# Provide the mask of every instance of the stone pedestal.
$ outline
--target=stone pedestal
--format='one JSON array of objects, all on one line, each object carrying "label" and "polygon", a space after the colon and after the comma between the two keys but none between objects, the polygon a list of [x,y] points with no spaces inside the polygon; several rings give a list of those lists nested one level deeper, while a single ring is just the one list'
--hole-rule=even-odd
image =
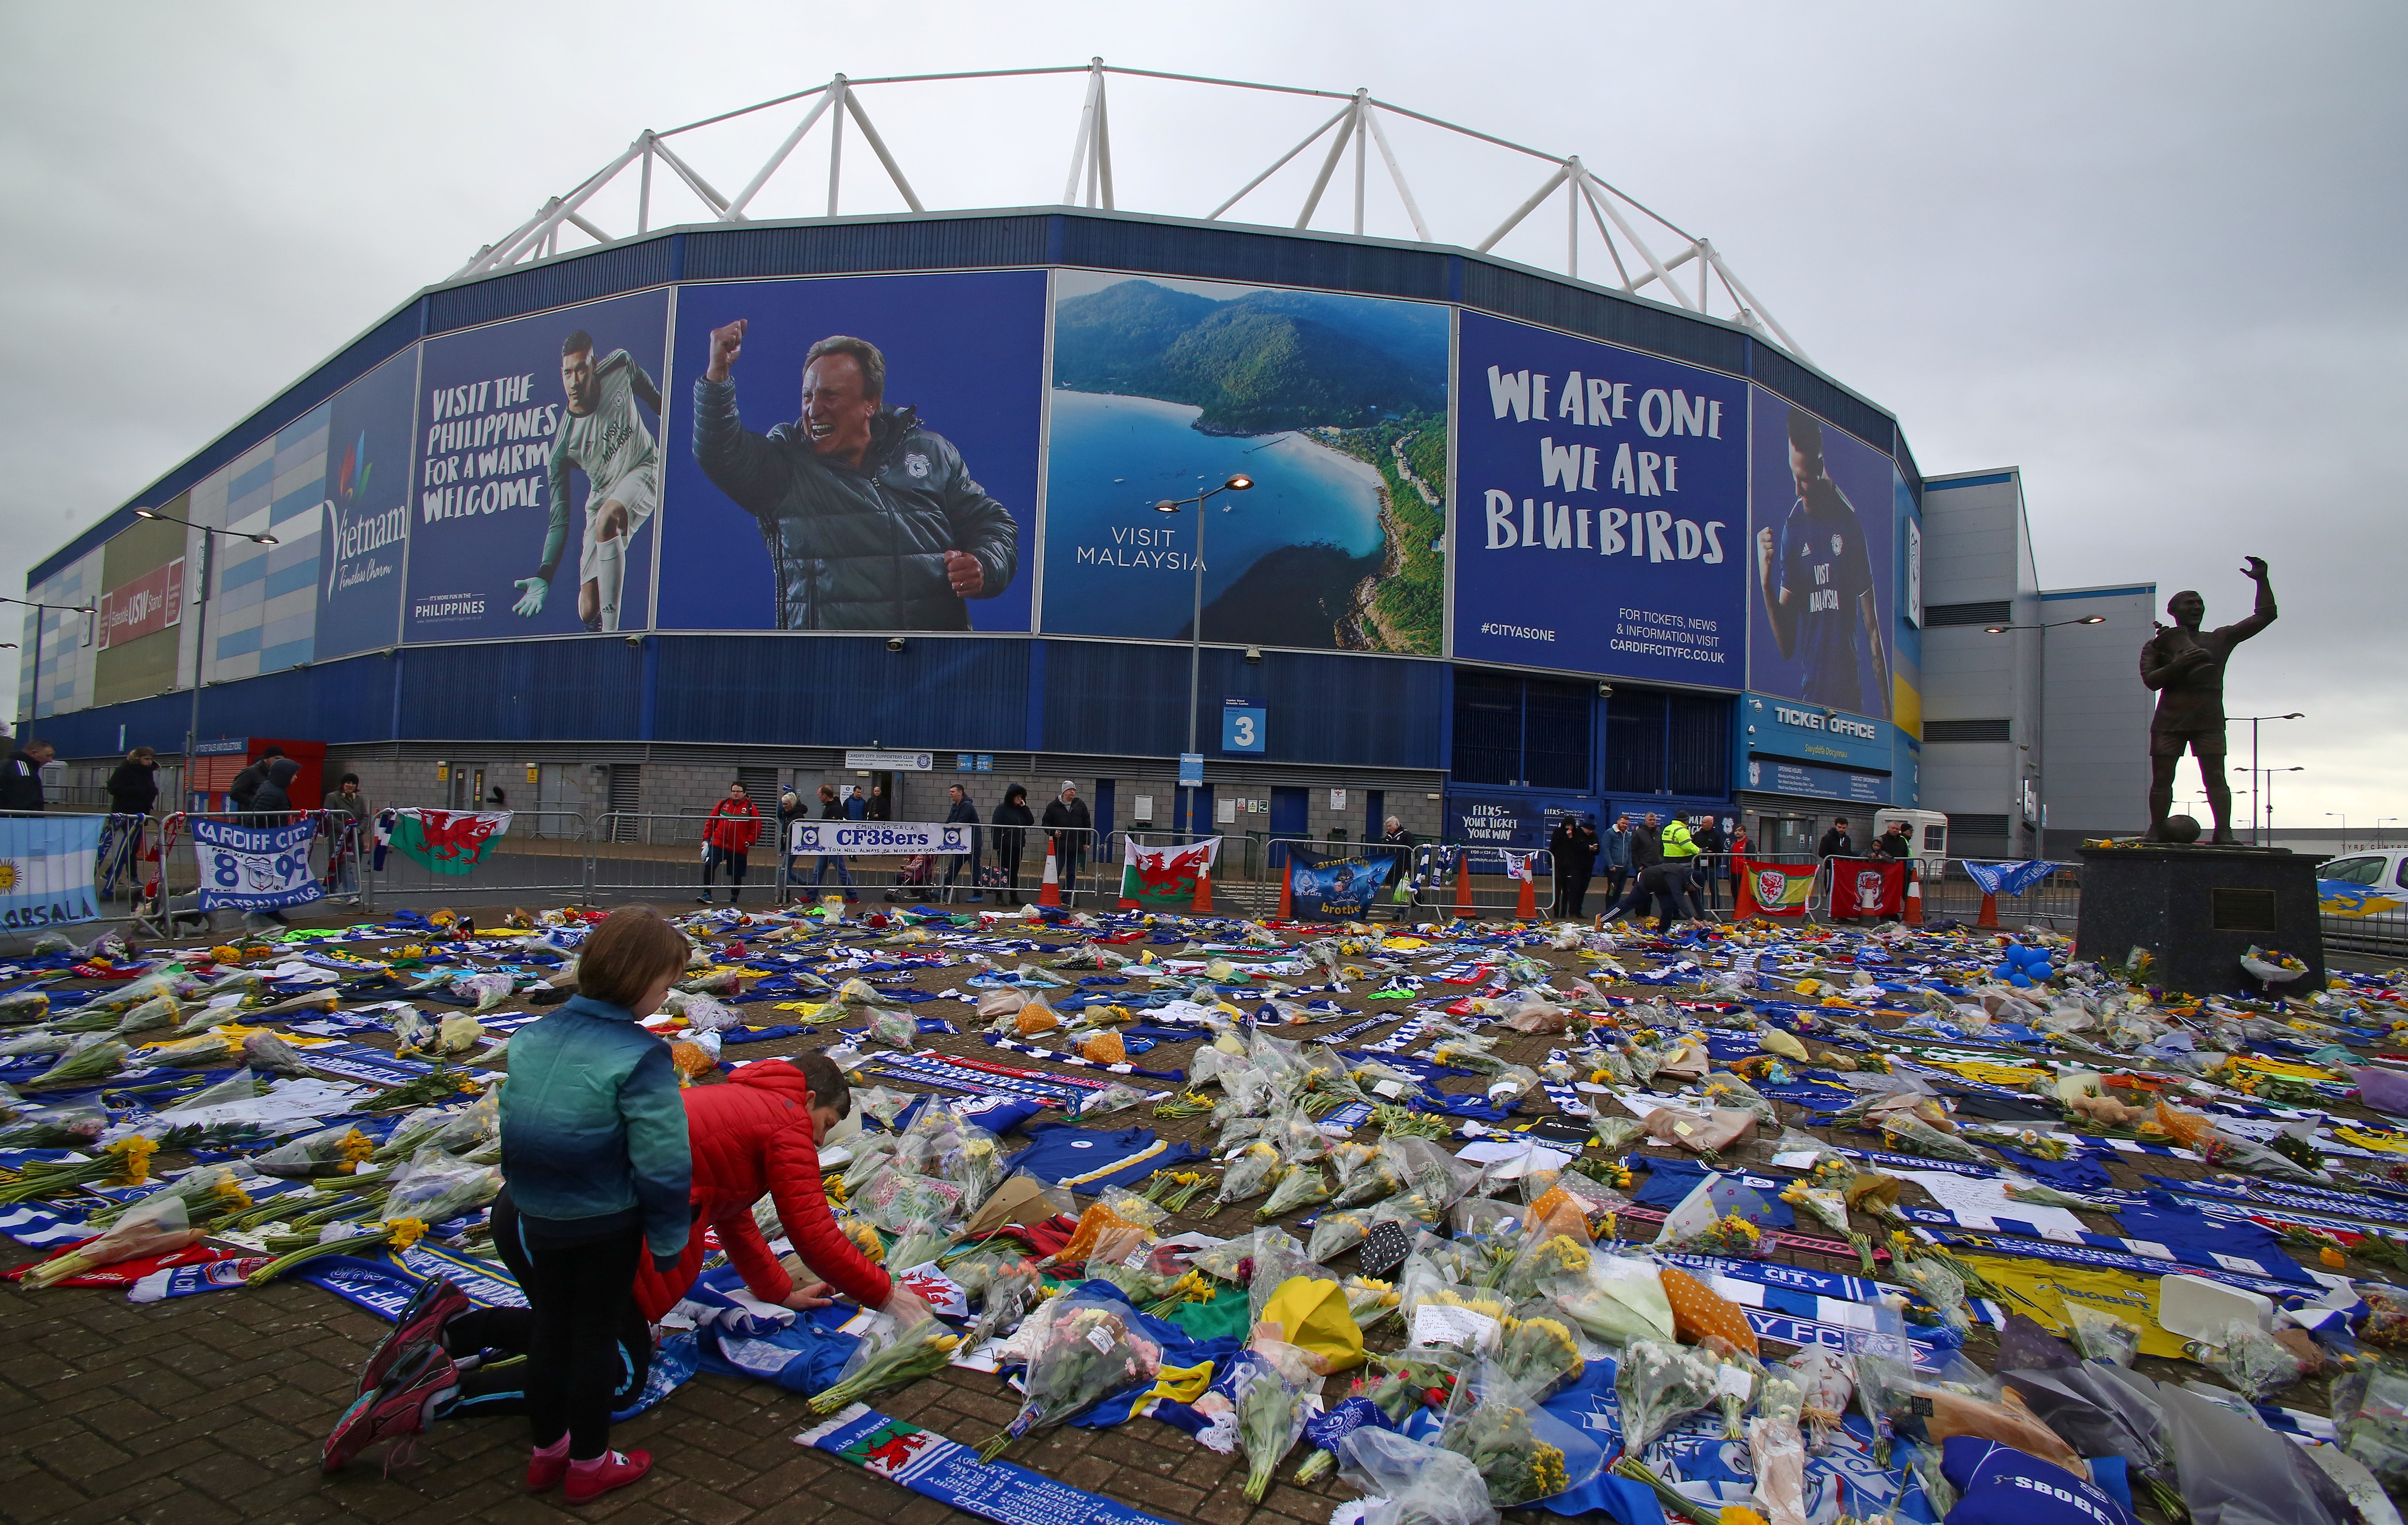
[{"label": "stone pedestal", "polygon": [[2279,949],[2305,962],[2310,973],[2281,987],[2279,994],[2306,994],[2324,988],[2326,974],[2315,872],[2319,859],[2281,849],[2170,844],[2082,850],[2083,878],[2076,943],[2078,958],[2104,964],[2123,964],[2136,945],[2155,957],[2148,983],[2171,990],[2200,995],[2260,990],[2257,982],[2241,969],[2240,957],[2251,945]]}]

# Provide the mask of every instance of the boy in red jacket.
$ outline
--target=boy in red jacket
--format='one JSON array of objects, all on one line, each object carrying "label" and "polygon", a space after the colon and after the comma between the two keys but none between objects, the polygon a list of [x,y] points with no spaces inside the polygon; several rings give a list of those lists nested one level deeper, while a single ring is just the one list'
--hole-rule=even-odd
[{"label": "boy in red jacket", "polygon": [[702,893],[695,899],[702,904],[711,904],[710,891],[716,869],[725,865],[729,881],[729,905],[737,903],[749,867],[747,855],[762,831],[761,816],[741,782],[731,784],[728,794],[711,809],[703,829]]}]

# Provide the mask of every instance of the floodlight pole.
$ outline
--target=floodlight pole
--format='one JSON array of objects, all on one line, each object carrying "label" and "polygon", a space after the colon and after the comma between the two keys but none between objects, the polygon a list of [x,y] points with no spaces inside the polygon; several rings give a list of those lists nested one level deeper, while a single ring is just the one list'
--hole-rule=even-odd
[{"label": "floodlight pole", "polygon": [[[1251,478],[1239,473],[1190,498],[1160,501],[1154,505],[1156,511],[1174,514],[1192,505],[1197,512],[1197,528],[1193,558],[1193,601],[1191,622],[1191,660],[1186,754],[1197,754],[1200,681],[1201,606],[1205,506],[1210,498],[1223,492],[1249,490],[1254,484]],[[1197,832],[1194,786],[1182,783],[1182,809],[1191,835]]]}]

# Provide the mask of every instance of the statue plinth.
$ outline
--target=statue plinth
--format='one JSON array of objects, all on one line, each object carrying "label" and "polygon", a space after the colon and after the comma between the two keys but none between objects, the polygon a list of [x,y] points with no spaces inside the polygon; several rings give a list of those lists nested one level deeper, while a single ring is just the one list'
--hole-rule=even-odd
[{"label": "statue plinth", "polygon": [[[2319,917],[2316,868],[2320,859],[2277,849],[2226,845],[2143,844],[2081,851],[2083,879],[2076,942],[2077,957],[2100,964],[2123,964],[2136,946],[2147,951],[2154,959],[2146,984],[2196,995],[2243,993],[2308,994],[2325,988],[2326,969]],[[2306,964],[2310,972],[2268,993],[2242,968],[2240,958],[2251,945],[2282,950]]]}]

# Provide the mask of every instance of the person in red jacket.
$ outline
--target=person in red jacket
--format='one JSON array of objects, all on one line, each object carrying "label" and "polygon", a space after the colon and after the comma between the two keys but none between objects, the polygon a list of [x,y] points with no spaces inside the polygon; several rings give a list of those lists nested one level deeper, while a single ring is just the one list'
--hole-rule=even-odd
[{"label": "person in red jacket", "polygon": [[727,796],[714,805],[704,824],[703,838],[702,890],[696,903],[710,904],[714,872],[724,865],[729,878],[729,905],[736,904],[748,870],[748,853],[761,833],[761,818],[741,782],[731,784]]},{"label": "person in red jacket", "polygon": [[[850,1090],[834,1062],[819,1054],[794,1060],[771,1059],[740,1066],[724,1082],[685,1091],[693,1160],[692,1208],[696,1223],[708,1226],[753,1297],[796,1309],[824,1305],[834,1292],[911,1323],[930,1314],[924,1301],[867,1259],[838,1228],[824,1196],[818,1165],[819,1140],[850,1111]],[[698,1275],[709,1249],[696,1232],[674,1270],[665,1273],[641,1265],[635,1282],[636,1303],[647,1318],[656,1320],[686,1294]],[[818,1280],[797,1286],[772,1254],[751,1208],[765,1194],[770,1197],[796,1253]]]}]

